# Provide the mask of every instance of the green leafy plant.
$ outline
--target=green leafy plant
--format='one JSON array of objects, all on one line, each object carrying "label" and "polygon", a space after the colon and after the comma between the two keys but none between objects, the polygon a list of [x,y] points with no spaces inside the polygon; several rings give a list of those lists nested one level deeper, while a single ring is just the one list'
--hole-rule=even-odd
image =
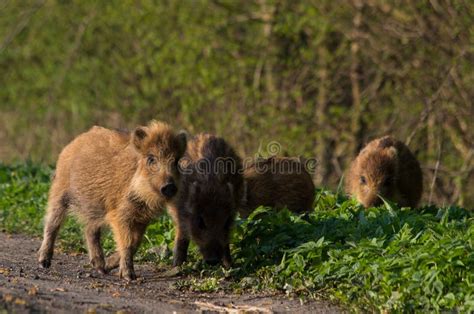
[{"label": "green leafy plant", "polygon": [[[211,267],[203,264],[195,247],[191,246],[189,262],[179,270],[186,276],[175,284],[176,289],[209,292],[227,290],[245,293],[263,291],[278,291],[302,298],[324,298],[333,299],[352,308],[373,311],[451,311],[470,312],[474,310],[474,218],[471,212],[458,207],[439,208],[432,206],[419,209],[399,208],[394,204],[387,203],[379,208],[364,209],[353,200],[324,190],[319,190],[315,199],[315,210],[301,217],[286,210],[276,212],[269,208],[259,208],[247,219],[236,219],[231,246],[234,262],[233,268],[226,270],[219,266]],[[11,166],[0,165],[0,227],[8,232],[22,232],[37,235],[41,234],[41,222],[47,198],[51,168],[27,164]],[[153,261],[168,268],[172,260],[169,252],[173,243],[173,225],[168,216],[164,215],[148,228],[145,238],[137,256],[139,260]],[[68,250],[84,250],[80,227],[73,219],[69,219],[61,232],[61,248]],[[105,246],[109,252],[114,248],[110,235],[105,240]]]}]

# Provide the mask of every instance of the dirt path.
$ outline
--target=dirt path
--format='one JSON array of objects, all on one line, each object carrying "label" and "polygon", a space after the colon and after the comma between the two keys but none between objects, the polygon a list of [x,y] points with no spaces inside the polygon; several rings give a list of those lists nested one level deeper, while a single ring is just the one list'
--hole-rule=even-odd
[{"label": "dirt path", "polygon": [[5,309],[20,313],[39,312],[69,313],[74,312],[114,312],[121,311],[137,313],[146,312],[213,312],[226,311],[235,313],[248,311],[257,312],[310,312],[315,313],[340,312],[338,308],[330,303],[313,301],[302,305],[299,300],[290,300],[281,295],[236,295],[225,293],[214,293],[210,294],[182,292],[172,286],[180,277],[164,277],[163,273],[146,264],[136,265],[137,275],[141,278],[135,283],[127,284],[121,281],[114,275],[99,276],[89,269],[86,255],[75,256],[63,254],[56,254],[51,269],[44,270],[37,267],[36,253],[41,241],[21,235],[8,235],[0,232],[0,314]]}]

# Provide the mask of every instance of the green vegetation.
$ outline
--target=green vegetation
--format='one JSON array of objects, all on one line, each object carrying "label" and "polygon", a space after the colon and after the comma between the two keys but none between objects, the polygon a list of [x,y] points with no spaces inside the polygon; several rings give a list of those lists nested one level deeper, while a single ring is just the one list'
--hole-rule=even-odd
[{"label": "green vegetation", "polygon": [[[269,214],[270,209],[260,208],[246,220],[237,219],[233,236],[232,251],[235,260],[234,267],[230,270],[202,265],[194,247],[189,262],[181,269],[187,276],[176,284],[176,289],[212,292],[222,289],[244,292],[278,290],[302,298],[331,298],[353,308],[368,310],[434,311],[453,310],[468,312],[474,311],[474,216],[471,212],[455,207],[444,208],[426,207],[421,210],[400,209],[388,203],[381,207],[364,210],[353,201],[326,191],[318,191],[315,203],[315,210],[306,216],[300,217],[285,211]],[[28,164],[12,166],[0,165],[0,228],[10,232],[24,232],[40,236],[42,218],[46,201],[51,169]],[[173,236],[172,222],[165,215],[150,226],[138,255],[138,259],[155,261],[164,265],[171,265],[171,259],[164,249],[161,254],[149,248],[171,248]],[[62,230],[60,244],[63,249],[84,251],[80,227],[70,218]],[[109,235],[104,243],[109,253],[112,249],[112,242]]]},{"label": "green vegetation", "polygon": [[123,0],[95,1],[47,0],[0,1],[0,160],[4,162],[30,159],[36,162],[53,163],[62,147],[78,134],[96,124],[112,128],[121,127],[132,128],[153,118],[165,120],[192,133],[203,131],[217,132],[234,144],[242,155],[254,155],[259,147],[265,148],[270,141],[278,141],[286,154],[315,157],[321,161],[315,178],[318,185],[334,188],[358,148],[368,140],[390,133],[408,143],[423,164],[427,188],[436,176],[432,197],[426,192],[425,201],[470,206],[474,203],[474,133],[471,126],[474,113],[474,1],[350,0]]}]

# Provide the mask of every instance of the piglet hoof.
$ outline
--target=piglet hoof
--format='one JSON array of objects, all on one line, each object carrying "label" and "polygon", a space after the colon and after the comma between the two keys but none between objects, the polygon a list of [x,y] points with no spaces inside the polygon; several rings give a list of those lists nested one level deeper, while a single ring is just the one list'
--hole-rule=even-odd
[{"label": "piglet hoof", "polygon": [[172,266],[174,267],[178,267],[182,265],[185,261],[185,259],[177,257],[176,256],[173,260]]},{"label": "piglet hoof", "polygon": [[104,258],[96,257],[91,260],[91,265],[95,268],[98,273],[102,275],[106,274],[105,265],[105,263]]},{"label": "piglet hoof", "polygon": [[119,271],[119,275],[120,279],[124,279],[125,281],[129,282],[133,281],[137,279],[137,277],[134,271],[132,270],[126,270],[120,269]]},{"label": "piglet hoof", "polygon": [[45,269],[50,268],[51,264],[51,260],[47,259],[43,260],[40,260],[39,262],[39,266],[40,268],[44,268]]}]

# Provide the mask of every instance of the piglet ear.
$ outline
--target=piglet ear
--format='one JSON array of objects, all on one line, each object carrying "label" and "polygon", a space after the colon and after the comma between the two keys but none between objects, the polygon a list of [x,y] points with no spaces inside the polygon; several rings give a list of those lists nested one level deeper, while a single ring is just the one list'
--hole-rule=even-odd
[{"label": "piglet ear", "polygon": [[386,148],[392,147],[396,144],[395,143],[394,139],[390,136],[386,136],[382,138],[381,137],[379,144],[379,148],[383,149]]},{"label": "piglet ear", "polygon": [[143,127],[138,127],[133,131],[132,138],[132,142],[137,150],[141,150],[142,149],[144,140],[148,135],[145,128]]},{"label": "piglet ear", "polygon": [[393,146],[389,148],[388,151],[389,156],[393,157],[391,158],[396,158],[398,154],[397,149]]}]

